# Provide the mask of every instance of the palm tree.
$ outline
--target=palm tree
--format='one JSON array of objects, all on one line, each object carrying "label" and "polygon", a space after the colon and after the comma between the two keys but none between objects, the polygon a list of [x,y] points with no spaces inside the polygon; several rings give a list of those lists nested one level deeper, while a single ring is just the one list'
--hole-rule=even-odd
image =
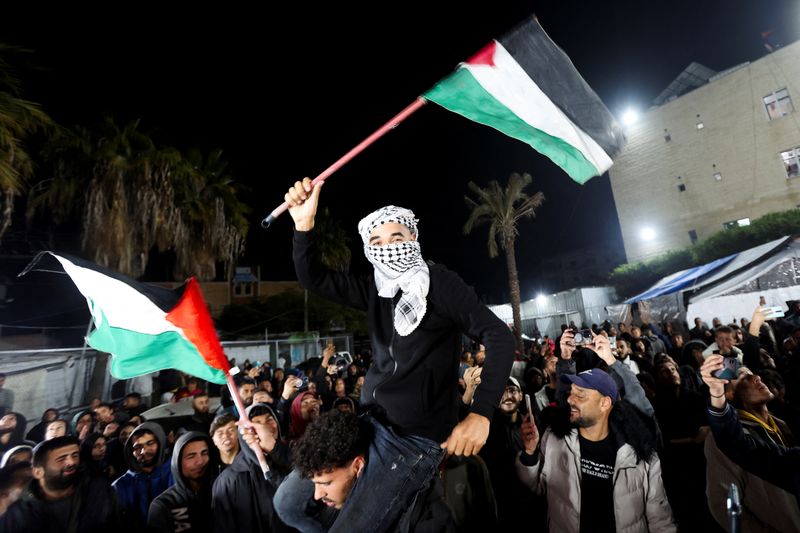
[{"label": "palm tree", "polygon": [[24,188],[26,180],[33,174],[33,164],[25,146],[24,141],[37,132],[50,126],[52,121],[39,105],[21,97],[21,85],[9,63],[2,57],[11,52],[28,52],[22,49],[0,44],[0,193],[1,197],[0,202],[0,241],[11,225],[15,198]]},{"label": "palm tree", "polygon": [[331,215],[328,207],[326,207],[317,214],[315,221],[315,231],[317,235],[317,245],[320,251],[322,264],[335,271],[344,272],[349,269],[352,256],[351,250],[349,246],[350,238],[347,233],[341,226],[340,222]]},{"label": "palm tree", "polygon": [[29,198],[28,213],[29,219],[39,212],[53,213],[58,223],[78,214],[82,219],[82,248],[95,262],[133,277],[143,275],[153,249],[160,252],[173,251],[177,259],[174,274],[179,279],[193,274],[202,280],[215,278],[217,261],[224,262],[230,272],[243,249],[247,226],[247,206],[236,198],[237,189],[219,150],[205,158],[196,151],[184,156],[176,149],[158,147],[150,136],[139,130],[138,120],[121,127],[109,118],[97,132],[81,128],[70,131],[62,130],[44,151],[53,176],[37,184]]},{"label": "palm tree", "polygon": [[522,218],[535,216],[536,209],[541,206],[545,198],[541,191],[530,196],[523,191],[533,180],[529,174],[512,173],[504,189],[496,180],[492,180],[486,188],[481,188],[470,180],[468,187],[477,200],[465,196],[466,202],[471,211],[463,229],[465,235],[471,233],[474,228],[488,223],[488,252],[491,259],[498,255],[498,239],[505,252],[507,265],[515,334],[518,353],[523,353],[522,332],[520,309],[521,298],[514,246],[518,233],[518,223]]}]

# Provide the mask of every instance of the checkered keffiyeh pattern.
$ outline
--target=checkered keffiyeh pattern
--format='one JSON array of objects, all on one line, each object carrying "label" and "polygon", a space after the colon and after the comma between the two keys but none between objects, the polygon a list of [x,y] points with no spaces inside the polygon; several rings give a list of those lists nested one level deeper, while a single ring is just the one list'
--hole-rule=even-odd
[{"label": "checkered keffiyeh pattern", "polygon": [[376,286],[381,297],[390,298],[394,297],[399,289],[403,294],[395,307],[394,326],[400,336],[406,336],[413,332],[422,320],[427,310],[427,298],[430,282],[430,274],[428,266],[422,258],[419,241],[409,241],[381,246],[368,246],[369,236],[375,228],[388,222],[394,222],[406,225],[413,235],[418,235],[416,218],[410,210],[393,206],[388,206],[375,211],[360,221],[358,228],[364,244],[364,250],[367,258],[374,267]]},{"label": "checkered keffiyeh pattern", "polygon": [[411,210],[404,208],[390,205],[379,209],[371,213],[362,219],[358,225],[358,231],[365,245],[368,243],[369,237],[374,229],[383,224],[390,222],[395,222],[406,226],[412,234],[419,236],[417,226],[418,221],[414,214]]}]

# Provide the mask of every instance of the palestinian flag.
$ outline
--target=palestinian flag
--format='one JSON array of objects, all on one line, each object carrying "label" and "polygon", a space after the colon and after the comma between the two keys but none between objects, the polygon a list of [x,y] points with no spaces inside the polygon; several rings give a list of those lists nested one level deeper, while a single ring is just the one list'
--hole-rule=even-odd
[{"label": "palestinian flag", "polygon": [[[60,263],[87,301],[94,320],[95,329],[89,335],[88,344],[94,348],[112,354],[110,372],[116,378],[127,379],[164,369],[175,369],[208,381],[220,384],[226,384],[226,374],[230,367],[217,336],[213,323],[196,280],[192,278],[176,289],[167,289],[139,282],[84,260],[59,256],[51,253]],[[29,270],[41,257],[37,257],[25,271]]]},{"label": "palestinian flag", "polygon": [[602,174],[612,166],[612,161],[622,148],[624,136],[619,125],[600,99],[577,71],[568,56],[552,41],[535,19],[531,18],[499,40],[493,41],[422,96],[426,99],[477,122],[487,125],[528,144],[558,165],[575,181],[582,184],[592,177]]}]

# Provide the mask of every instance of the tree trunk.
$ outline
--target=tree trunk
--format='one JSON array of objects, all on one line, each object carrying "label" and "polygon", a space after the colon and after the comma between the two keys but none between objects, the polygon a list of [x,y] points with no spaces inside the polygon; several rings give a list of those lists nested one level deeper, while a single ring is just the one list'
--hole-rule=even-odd
[{"label": "tree trunk", "polygon": [[505,246],[509,283],[511,304],[513,313],[514,333],[516,341],[516,349],[519,355],[524,354],[524,347],[522,339],[522,329],[520,309],[521,303],[520,289],[514,249],[515,243],[515,238],[510,238],[505,240]]},{"label": "tree trunk", "polygon": [[3,236],[11,225],[14,205],[14,191],[9,188],[3,191],[4,203],[3,201],[2,213],[0,216],[0,241],[2,241]]}]

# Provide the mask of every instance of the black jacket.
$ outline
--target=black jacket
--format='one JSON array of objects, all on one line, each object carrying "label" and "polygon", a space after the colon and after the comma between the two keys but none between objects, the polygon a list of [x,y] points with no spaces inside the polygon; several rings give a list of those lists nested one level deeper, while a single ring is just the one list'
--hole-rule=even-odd
[{"label": "black jacket", "polygon": [[[84,474],[77,489],[69,501],[48,502],[43,500],[37,480],[33,479],[19,500],[14,503],[0,519],[0,533],[101,533],[124,530],[115,495],[108,482],[104,479]],[[73,515],[70,510],[78,510]]]},{"label": "black jacket", "polygon": [[[211,511],[211,490],[220,461],[218,450],[209,436],[198,432],[188,432],[181,436],[175,444],[171,461],[171,471],[176,483],[157,497],[150,505],[147,524],[148,531],[165,533],[190,532],[213,532],[213,517]],[[209,461],[206,477],[199,492],[195,493],[189,486],[181,472],[180,463],[183,449],[188,443],[203,440],[209,447]]]},{"label": "black jacket", "polygon": [[[278,486],[291,469],[288,459],[288,447],[281,442],[280,435],[273,451],[266,456],[271,471],[265,476],[254,453],[240,436],[239,439],[240,451],[230,466],[221,473],[213,485],[212,504],[214,531],[221,533],[230,532],[265,533],[270,532],[274,533],[294,531],[281,521],[273,507],[273,499]],[[277,418],[273,410],[273,417]]]},{"label": "black jacket", "polygon": [[716,445],[727,457],[749,472],[795,495],[800,506],[800,447],[784,447],[776,445],[770,441],[755,438],[745,433],[734,408],[727,404],[721,411],[709,405],[707,415]]},{"label": "black jacket", "polygon": [[397,334],[393,325],[394,307],[401,294],[392,299],[379,297],[373,275],[359,277],[326,269],[320,264],[314,230],[294,233],[294,261],[298,278],[303,286],[327,299],[367,311],[373,362],[368,371],[360,402],[365,408],[378,405],[385,413],[389,423],[402,433],[425,437],[438,442],[444,441],[458,421],[459,402],[457,392],[462,333],[483,343],[486,347],[487,357],[481,377],[481,385],[475,393],[471,411],[482,415],[490,420],[503,392],[514,358],[514,340],[507,326],[481,303],[474,291],[456,274],[440,265],[430,265],[430,286],[427,298],[427,312],[418,327],[408,337]]}]

